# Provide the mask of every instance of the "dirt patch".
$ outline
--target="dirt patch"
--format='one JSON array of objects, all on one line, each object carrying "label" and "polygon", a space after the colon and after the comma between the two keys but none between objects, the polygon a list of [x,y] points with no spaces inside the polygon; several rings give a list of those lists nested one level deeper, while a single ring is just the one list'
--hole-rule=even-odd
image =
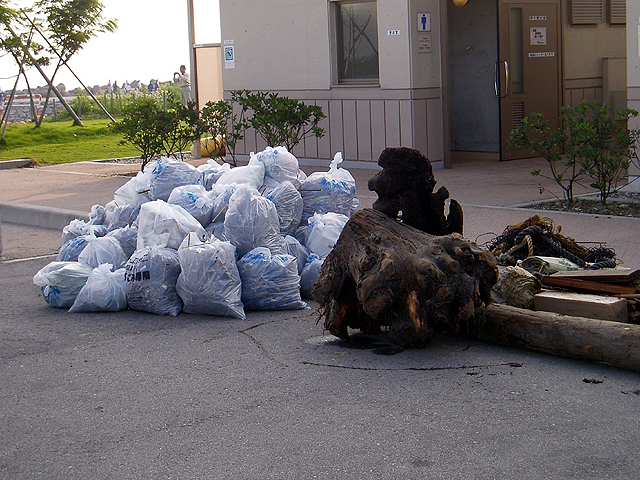
[{"label": "dirt patch", "polygon": [[559,211],[607,216],[618,216],[640,218],[640,193],[616,193],[609,198],[606,205],[603,205],[597,197],[593,196],[579,198],[575,200],[573,205],[569,206],[563,201],[554,201],[531,205],[527,208],[542,210]]}]

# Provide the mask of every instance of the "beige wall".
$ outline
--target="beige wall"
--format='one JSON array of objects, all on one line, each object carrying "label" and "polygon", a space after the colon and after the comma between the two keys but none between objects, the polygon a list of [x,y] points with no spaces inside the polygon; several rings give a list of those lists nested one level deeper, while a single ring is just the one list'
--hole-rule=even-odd
[{"label": "beige wall", "polygon": [[221,57],[221,46],[218,44],[197,47],[195,51],[196,55],[197,74],[198,82],[198,102],[200,108],[208,102],[215,102],[223,98],[222,68]]},{"label": "beige wall", "polygon": [[[640,49],[639,45],[640,27],[640,2],[628,0],[627,3],[627,80],[628,106],[640,112]],[[640,129],[640,118],[637,117],[629,122],[629,128]],[[640,176],[640,168],[633,168],[629,170],[630,180]],[[640,177],[634,182],[630,186],[634,191],[640,191]]]}]

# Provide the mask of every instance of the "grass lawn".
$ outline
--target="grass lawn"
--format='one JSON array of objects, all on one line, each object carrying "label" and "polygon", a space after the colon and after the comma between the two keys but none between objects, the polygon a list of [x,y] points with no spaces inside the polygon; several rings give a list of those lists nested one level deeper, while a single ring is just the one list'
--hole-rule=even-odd
[{"label": "grass lawn", "polygon": [[108,126],[112,122],[106,120],[83,120],[84,126],[73,126],[72,121],[62,122],[44,121],[40,128],[36,129],[34,124],[7,125],[4,141],[0,146],[0,159],[5,160],[23,158],[30,158],[40,163],[48,163],[52,164],[91,160],[138,156],[139,152],[134,148],[128,145],[119,145],[121,135],[112,133]]}]

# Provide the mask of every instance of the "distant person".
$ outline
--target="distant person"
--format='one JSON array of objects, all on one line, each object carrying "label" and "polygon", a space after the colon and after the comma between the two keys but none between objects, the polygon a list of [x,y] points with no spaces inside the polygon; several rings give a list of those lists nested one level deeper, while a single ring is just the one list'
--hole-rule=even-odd
[{"label": "distant person", "polygon": [[112,84],[110,80],[109,79],[107,86],[107,92],[110,96],[112,93]]},{"label": "distant person", "polygon": [[123,87],[124,88],[124,92],[125,94],[129,94],[131,90],[131,86],[128,81],[129,80],[126,80]]},{"label": "distant person", "polygon": [[113,86],[113,90],[114,94],[117,94],[119,89],[119,87],[116,80],[115,82],[114,80]]},{"label": "distant person", "polygon": [[158,80],[156,79],[151,79],[147,89],[149,93],[153,93],[157,91],[158,87]]},{"label": "distant person", "polygon": [[174,81],[176,85],[180,88],[181,100],[182,105],[187,106],[188,102],[192,101],[191,94],[190,82],[190,78],[188,73],[186,73],[186,69],[185,65],[180,65],[180,72],[174,72]]}]

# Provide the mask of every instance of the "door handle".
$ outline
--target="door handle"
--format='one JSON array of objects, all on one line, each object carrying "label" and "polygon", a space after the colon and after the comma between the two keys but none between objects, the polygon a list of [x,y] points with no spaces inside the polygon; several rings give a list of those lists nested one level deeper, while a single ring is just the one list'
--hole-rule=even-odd
[{"label": "door handle", "polygon": [[[494,68],[494,90],[496,97],[500,98],[504,98],[508,95],[509,77],[509,68],[507,60],[501,60],[496,62]],[[501,94],[502,88],[501,89],[502,83],[500,80],[500,68],[501,64],[504,65],[504,75],[505,81],[504,90],[504,94]]]}]

